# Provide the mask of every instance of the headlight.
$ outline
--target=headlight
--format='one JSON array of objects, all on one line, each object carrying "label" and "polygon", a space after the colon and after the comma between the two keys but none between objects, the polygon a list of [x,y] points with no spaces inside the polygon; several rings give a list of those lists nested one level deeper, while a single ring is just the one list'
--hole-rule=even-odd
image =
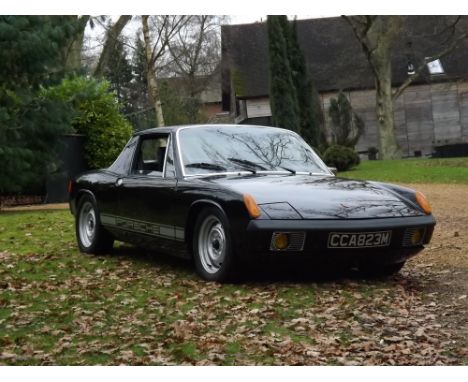
[{"label": "headlight", "polygon": [[284,202],[277,203],[269,203],[260,205],[261,209],[267,214],[270,219],[302,219],[301,215],[288,203]]}]

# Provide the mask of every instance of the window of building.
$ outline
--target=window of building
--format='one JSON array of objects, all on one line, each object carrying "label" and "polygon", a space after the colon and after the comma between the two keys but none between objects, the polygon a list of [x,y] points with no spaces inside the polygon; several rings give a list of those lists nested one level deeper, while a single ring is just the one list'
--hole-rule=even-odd
[{"label": "window of building", "polygon": [[436,60],[428,62],[427,65],[429,72],[432,75],[440,75],[445,73],[444,69],[440,60],[441,59],[436,59]]}]

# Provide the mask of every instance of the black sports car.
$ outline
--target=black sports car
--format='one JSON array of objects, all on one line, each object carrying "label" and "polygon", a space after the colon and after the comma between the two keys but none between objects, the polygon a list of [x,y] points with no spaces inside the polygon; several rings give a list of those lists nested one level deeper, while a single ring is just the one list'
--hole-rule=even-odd
[{"label": "black sports car", "polygon": [[375,182],[337,178],[297,133],[278,128],[240,125],[193,125],[150,129],[135,134],[110,168],[85,173],[69,183],[71,210],[76,219],[76,237],[81,251],[93,253],[110,250],[115,239],[140,245],[151,246],[175,255],[193,259],[199,275],[208,280],[225,280],[247,260],[264,256],[300,256],[319,261],[344,263],[375,274],[388,275],[399,271],[407,259],[421,251],[431,238],[435,224],[430,205],[421,193],[399,186]]}]

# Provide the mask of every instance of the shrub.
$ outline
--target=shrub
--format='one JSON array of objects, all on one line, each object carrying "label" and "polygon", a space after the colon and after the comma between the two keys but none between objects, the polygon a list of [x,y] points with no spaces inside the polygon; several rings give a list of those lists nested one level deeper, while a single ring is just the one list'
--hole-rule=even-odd
[{"label": "shrub", "polygon": [[115,159],[132,134],[132,127],[119,111],[119,105],[115,95],[109,89],[110,84],[106,81],[99,81],[91,78],[79,77],[65,79],[58,85],[43,91],[43,96],[50,99],[59,100],[71,105],[74,115],[72,122],[74,132],[85,135],[85,158],[90,168],[100,168],[109,166]]},{"label": "shrub", "polygon": [[346,171],[359,164],[360,160],[359,155],[355,151],[350,148],[343,146],[335,145],[331,145],[324,153],[323,158],[325,162],[329,166],[336,167],[338,171]]},{"label": "shrub", "polygon": [[375,147],[369,147],[368,150],[368,159],[371,160],[375,160],[377,159],[377,155],[379,150]]},{"label": "shrub", "polygon": [[330,102],[329,110],[328,110],[331,121],[331,136],[332,144],[354,148],[365,128],[364,121],[354,112],[350,102],[344,93],[340,91],[336,99],[332,98]]}]

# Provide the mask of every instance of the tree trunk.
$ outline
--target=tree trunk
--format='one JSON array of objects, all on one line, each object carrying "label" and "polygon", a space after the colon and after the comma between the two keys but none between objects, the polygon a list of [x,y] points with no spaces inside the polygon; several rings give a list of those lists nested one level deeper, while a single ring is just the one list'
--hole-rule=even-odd
[{"label": "tree trunk", "polygon": [[344,16],[345,19],[351,26],[355,35],[360,43],[372,70],[374,75],[376,87],[376,113],[379,131],[380,151],[380,159],[396,159],[401,157],[401,151],[398,145],[395,133],[393,107],[391,61],[391,54],[394,41],[401,31],[402,16],[356,16],[350,17]]},{"label": "tree trunk", "polygon": [[157,119],[157,126],[160,127],[165,126],[159,88],[157,81],[153,60],[153,52],[151,39],[149,31],[148,22],[148,16],[142,16],[143,35],[144,35],[147,70],[147,79],[148,89],[153,105],[154,105]]},{"label": "tree trunk", "polygon": [[66,55],[64,67],[66,72],[76,72],[80,70],[82,65],[81,56],[83,47],[84,29],[71,43],[65,54]]},{"label": "tree trunk", "polygon": [[373,66],[377,74],[375,79],[376,85],[376,107],[380,146],[380,159],[396,159],[401,158],[401,150],[397,142],[394,123],[394,116],[391,81],[391,60],[383,57]]},{"label": "tree trunk", "polygon": [[106,40],[101,54],[97,65],[94,72],[94,76],[102,76],[106,67],[108,66],[109,60],[113,53],[118,39],[122,31],[129,21],[131,20],[132,16],[124,15],[119,17],[119,18],[111,28],[107,31]]},{"label": "tree trunk", "polygon": [[80,70],[82,66],[81,56],[82,54],[84,38],[85,30],[87,24],[91,16],[80,16],[79,19],[79,30],[75,36],[70,40],[66,47],[63,51],[64,59],[64,68],[66,72],[76,72]]}]

